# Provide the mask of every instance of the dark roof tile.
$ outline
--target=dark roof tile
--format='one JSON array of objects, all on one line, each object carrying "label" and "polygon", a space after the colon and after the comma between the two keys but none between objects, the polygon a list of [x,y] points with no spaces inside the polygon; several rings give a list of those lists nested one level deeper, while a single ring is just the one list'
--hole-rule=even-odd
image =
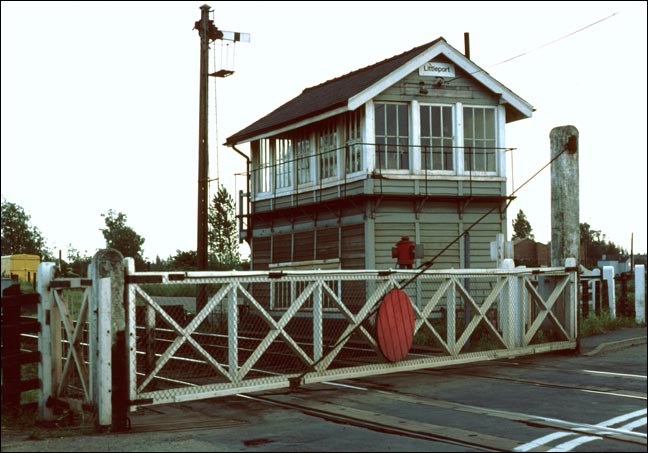
[{"label": "dark roof tile", "polygon": [[366,89],[439,41],[445,39],[441,37],[429,43],[414,48],[401,54],[330,80],[318,85],[305,89],[300,95],[284,104],[275,110],[247,127],[227,138],[226,144],[230,145],[240,143],[265,132],[283,127],[299,121],[346,105],[350,98]]}]

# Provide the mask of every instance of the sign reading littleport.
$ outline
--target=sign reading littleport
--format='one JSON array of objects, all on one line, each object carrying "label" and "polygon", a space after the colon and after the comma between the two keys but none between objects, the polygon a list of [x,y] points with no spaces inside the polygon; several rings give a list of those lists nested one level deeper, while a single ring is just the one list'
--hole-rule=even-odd
[{"label": "sign reading littleport", "polygon": [[452,64],[432,61],[425,64],[419,68],[419,75],[424,76],[449,77],[455,77],[455,66]]}]

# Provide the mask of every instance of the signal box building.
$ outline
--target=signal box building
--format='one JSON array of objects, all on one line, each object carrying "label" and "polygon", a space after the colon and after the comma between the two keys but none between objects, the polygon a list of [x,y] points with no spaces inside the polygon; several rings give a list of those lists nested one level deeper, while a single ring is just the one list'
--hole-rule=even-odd
[{"label": "signal box building", "polygon": [[241,234],[251,247],[251,269],[385,269],[397,267],[391,250],[404,235],[424,249],[423,261],[417,256],[414,266],[436,255],[486,213],[485,218],[470,230],[469,240],[459,239],[436,261],[432,269],[496,266],[490,258],[490,244],[499,232],[506,234],[506,163],[505,124],[531,117],[532,106],[490,75],[440,37],[431,42],[372,65],[304,90],[300,95],[226,139],[227,146],[250,145],[248,206]]}]

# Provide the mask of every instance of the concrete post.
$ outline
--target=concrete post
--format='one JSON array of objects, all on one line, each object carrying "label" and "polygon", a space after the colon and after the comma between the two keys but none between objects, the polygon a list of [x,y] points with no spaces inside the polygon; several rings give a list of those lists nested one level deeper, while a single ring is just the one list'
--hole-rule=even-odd
[{"label": "concrete post", "polygon": [[96,428],[100,430],[122,431],[127,428],[128,394],[126,336],[126,312],[124,306],[124,279],[123,256],[116,250],[108,249],[98,251],[93,258],[91,265],[91,276],[93,288],[90,309],[95,315],[97,324],[94,341],[96,349],[95,363],[91,372],[93,379],[93,397],[95,401],[97,413]]},{"label": "concrete post", "polygon": [[635,279],[635,321],[638,323],[645,323],[645,300],[646,296],[645,279],[645,265],[635,265],[634,271]]},{"label": "concrete post", "polygon": [[563,266],[566,258],[575,257],[578,265],[580,258],[579,248],[580,242],[579,205],[579,179],[578,146],[579,131],[573,126],[564,126],[553,128],[550,134],[552,160],[556,157],[551,166],[551,209],[552,215],[551,264],[553,268]]},{"label": "concrete post", "polygon": [[603,277],[608,283],[608,298],[609,310],[611,318],[614,319],[616,318],[615,287],[615,282],[614,278],[615,274],[614,266],[603,266]]}]

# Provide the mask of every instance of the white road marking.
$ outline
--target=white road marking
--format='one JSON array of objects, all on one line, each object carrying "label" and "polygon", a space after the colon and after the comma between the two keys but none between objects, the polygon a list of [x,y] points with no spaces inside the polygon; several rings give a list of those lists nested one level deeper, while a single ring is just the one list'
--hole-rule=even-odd
[{"label": "white road marking", "polygon": [[[553,452],[565,452],[570,451],[574,448],[580,445],[596,440],[601,438],[597,436],[583,436],[576,439],[560,444],[553,448],[548,451]],[[646,425],[647,421],[647,417],[644,417],[622,426],[617,429],[622,430],[627,430],[631,432],[633,428],[640,426]],[[646,410],[636,411],[646,413]]]},{"label": "white road marking", "polygon": [[521,452],[525,452],[537,447],[541,446],[552,441],[563,437],[570,436],[576,434],[569,432],[557,432],[552,434],[547,435],[515,448],[514,451]]},{"label": "white road marking", "polygon": [[615,376],[628,377],[640,379],[647,379],[647,376],[631,374],[618,373],[589,370],[582,370],[583,372],[591,374],[598,374]]},{"label": "white road marking", "polygon": [[587,390],[583,389],[580,391],[588,393],[602,394],[606,395],[624,397],[628,398],[645,400],[648,398],[644,396],[629,395],[604,391]]},{"label": "white road marking", "polygon": [[577,438],[564,443],[558,445],[548,450],[550,452],[567,452],[580,445],[591,441],[601,439],[600,437],[596,436],[584,436]]},{"label": "white road marking", "polygon": [[364,391],[368,391],[368,389],[366,388],[341,383],[337,382],[333,382],[325,381],[322,383],[325,384],[333,386],[337,386],[347,388],[355,389]]},{"label": "white road marking", "polygon": [[[607,432],[614,431],[641,437],[646,437],[646,434],[634,432],[631,430],[636,427],[645,425],[648,418],[644,417],[624,425],[617,429],[611,429],[609,427],[648,413],[648,409],[642,409],[630,413],[621,415],[607,420],[595,425],[582,425],[582,430],[592,430],[598,427],[607,429],[597,431],[603,434]],[[545,445],[554,440],[571,435],[577,435],[574,433],[561,431],[539,438],[515,448],[514,451],[525,452],[540,446]],[[554,452],[563,452],[570,451],[574,448],[585,443],[602,439],[600,436],[582,436],[555,446],[549,451]]]},{"label": "white road marking", "polygon": [[615,424],[620,423],[635,417],[648,414],[648,409],[642,409],[633,412],[616,417],[598,424],[601,426],[610,426]]},{"label": "white road marking", "polygon": [[634,428],[645,425],[647,424],[648,420],[645,416],[643,419],[639,419],[625,425],[619,428],[621,430],[627,430],[632,431]]}]

